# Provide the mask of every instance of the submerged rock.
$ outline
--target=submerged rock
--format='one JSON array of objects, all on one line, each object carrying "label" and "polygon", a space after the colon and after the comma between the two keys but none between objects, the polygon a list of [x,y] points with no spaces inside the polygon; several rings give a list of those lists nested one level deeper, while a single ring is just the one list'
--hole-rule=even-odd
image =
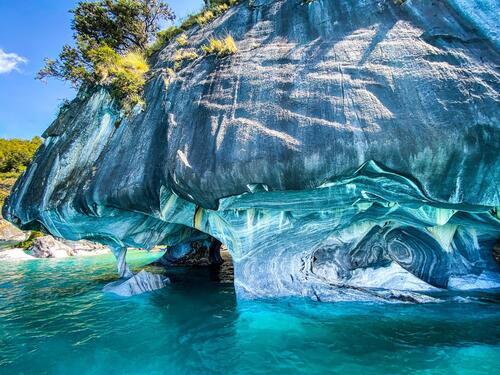
[{"label": "submerged rock", "polygon": [[115,282],[107,284],[103,289],[104,292],[114,293],[115,294],[126,297],[140,294],[162,288],[171,283],[167,277],[161,275],[148,272],[142,269],[140,272],[125,279],[121,279]]},{"label": "submerged rock", "polygon": [[4,206],[5,217],[26,229],[41,226],[57,237],[98,241],[115,249],[121,274],[129,276],[121,248],[132,247],[174,246],[181,254],[203,235],[209,235],[226,245],[233,259],[238,297],[305,296],[322,300],[387,300],[417,298],[394,290],[424,292],[469,285],[500,287],[499,268],[491,252],[499,236],[500,126],[497,17],[499,9],[495,2],[411,0],[397,6],[393,0],[314,0],[256,0],[239,4],[208,25],[187,31],[188,48],[198,48],[211,37],[232,33],[238,45],[238,54],[224,58],[205,56],[185,64],[174,77],[166,73],[179,46],[173,41],[152,57],[151,77],[145,88],[146,107],[123,119],[106,89],[83,90],[44,133],[45,141]]}]

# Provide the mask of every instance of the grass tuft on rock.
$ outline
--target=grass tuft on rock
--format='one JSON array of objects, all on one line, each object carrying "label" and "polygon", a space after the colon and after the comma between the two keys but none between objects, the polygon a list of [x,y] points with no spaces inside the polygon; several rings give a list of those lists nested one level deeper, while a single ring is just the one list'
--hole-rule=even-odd
[{"label": "grass tuft on rock", "polygon": [[122,56],[109,47],[105,45],[92,50],[90,57],[94,64],[96,77],[99,84],[105,85],[110,87],[112,95],[117,98],[125,111],[128,112],[137,105],[143,105],[142,92],[145,82],[145,75],[149,70],[149,66],[143,54],[138,51],[130,51]]},{"label": "grass tuft on rock", "polygon": [[187,45],[188,43],[188,39],[186,35],[187,34],[181,34],[180,36],[176,38],[176,41],[179,46],[183,47]]},{"label": "grass tuft on rock", "polygon": [[238,51],[234,38],[230,34],[223,39],[211,38],[208,44],[204,45],[201,47],[203,51],[206,55],[216,55],[222,57],[234,54]]},{"label": "grass tuft on rock", "polygon": [[174,70],[178,70],[181,69],[185,61],[191,61],[196,60],[199,56],[197,52],[195,50],[191,49],[183,49],[185,50],[180,50],[175,53],[174,58]]}]

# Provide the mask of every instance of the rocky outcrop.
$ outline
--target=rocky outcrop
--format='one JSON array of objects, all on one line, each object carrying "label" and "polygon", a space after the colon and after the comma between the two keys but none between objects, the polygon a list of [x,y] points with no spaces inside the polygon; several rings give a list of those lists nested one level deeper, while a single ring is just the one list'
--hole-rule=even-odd
[{"label": "rocky outcrop", "polygon": [[101,254],[109,252],[109,248],[98,243],[93,242],[85,240],[72,241],[70,240],[60,239],[59,241],[71,249],[68,253],[71,253],[75,255],[82,255]]},{"label": "rocky outcrop", "polygon": [[9,248],[14,246],[23,241],[27,240],[29,233],[23,231],[12,225],[12,224],[1,218],[0,219],[0,249]]},{"label": "rocky outcrop", "polygon": [[[49,235],[28,239],[31,244],[27,249],[16,247],[22,244],[14,241],[9,245],[0,250],[0,260],[27,260],[41,258],[63,258],[73,256],[89,256],[105,254],[109,253],[109,249],[105,246],[85,240],[73,241],[61,239],[57,239]],[[29,238],[29,233],[20,231],[23,235],[23,242]]]},{"label": "rocky outcrop", "polygon": [[33,240],[33,244],[28,250],[34,257],[39,258],[59,258],[71,256],[75,255],[72,248],[57,240],[51,236],[43,236]]},{"label": "rocky outcrop", "polygon": [[495,242],[500,236],[499,210],[500,149],[498,49],[495,31],[491,27],[499,10],[495,2],[482,3],[482,11],[472,15],[472,2],[409,0],[398,6],[393,0],[314,0],[256,0],[239,4],[210,24],[187,32],[188,48],[198,48],[210,38],[230,32],[236,40],[239,53],[223,59],[208,55],[186,63],[173,78],[167,71],[179,46],[173,41],[151,58],[152,72],[145,90],[146,107],[123,119],[106,89],[84,90],[44,133],[45,141],[7,201],[5,216],[24,228],[42,226],[57,237],[94,240],[113,247],[123,277],[131,276],[123,258],[127,246],[149,248],[159,244],[176,247],[198,241],[200,235],[211,236],[226,245],[233,259],[237,294],[242,298],[300,295],[322,300],[393,300],[405,295],[393,289],[421,293],[439,289],[490,288],[499,287],[499,269],[491,254]]},{"label": "rocky outcrop", "polygon": [[77,241],[59,240],[49,235],[46,236],[35,238],[32,245],[28,249],[29,254],[37,258],[62,258],[70,256],[93,255],[108,253],[109,251],[105,246],[85,240]]}]

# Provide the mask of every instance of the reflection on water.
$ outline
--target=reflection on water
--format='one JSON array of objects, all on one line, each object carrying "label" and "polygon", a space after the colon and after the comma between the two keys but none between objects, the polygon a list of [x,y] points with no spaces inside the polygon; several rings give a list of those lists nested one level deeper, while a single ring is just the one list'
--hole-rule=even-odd
[{"label": "reflection on water", "polygon": [[[493,374],[500,359],[500,296],[493,294],[443,295],[444,303],[421,305],[354,304],[350,303],[324,304],[301,300],[236,302],[230,277],[232,269],[226,265],[221,270],[206,268],[175,268],[166,272],[174,283],[164,289],[147,295],[125,298],[102,294],[101,288],[117,277],[112,256],[97,257],[0,263],[0,373],[61,374],[150,374],[321,374],[328,373],[357,374],[423,373],[434,374]],[[129,257],[130,264],[137,270],[160,255],[134,252]],[[153,267],[155,272],[166,271]]]}]

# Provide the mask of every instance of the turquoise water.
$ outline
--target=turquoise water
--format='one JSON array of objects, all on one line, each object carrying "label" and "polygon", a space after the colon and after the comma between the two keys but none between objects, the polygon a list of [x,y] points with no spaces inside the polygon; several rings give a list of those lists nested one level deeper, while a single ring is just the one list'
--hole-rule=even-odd
[{"label": "turquoise water", "polygon": [[[230,269],[218,273],[209,269],[177,269],[169,273],[175,283],[160,291],[127,299],[103,294],[101,288],[116,277],[114,262],[111,256],[0,263],[0,374],[316,374],[497,374],[500,361],[500,296],[493,294],[446,296],[447,302],[422,305],[387,305],[351,303],[325,304],[298,300],[236,303],[234,292],[228,276]],[[128,258],[136,271],[159,255],[134,252]]]}]

